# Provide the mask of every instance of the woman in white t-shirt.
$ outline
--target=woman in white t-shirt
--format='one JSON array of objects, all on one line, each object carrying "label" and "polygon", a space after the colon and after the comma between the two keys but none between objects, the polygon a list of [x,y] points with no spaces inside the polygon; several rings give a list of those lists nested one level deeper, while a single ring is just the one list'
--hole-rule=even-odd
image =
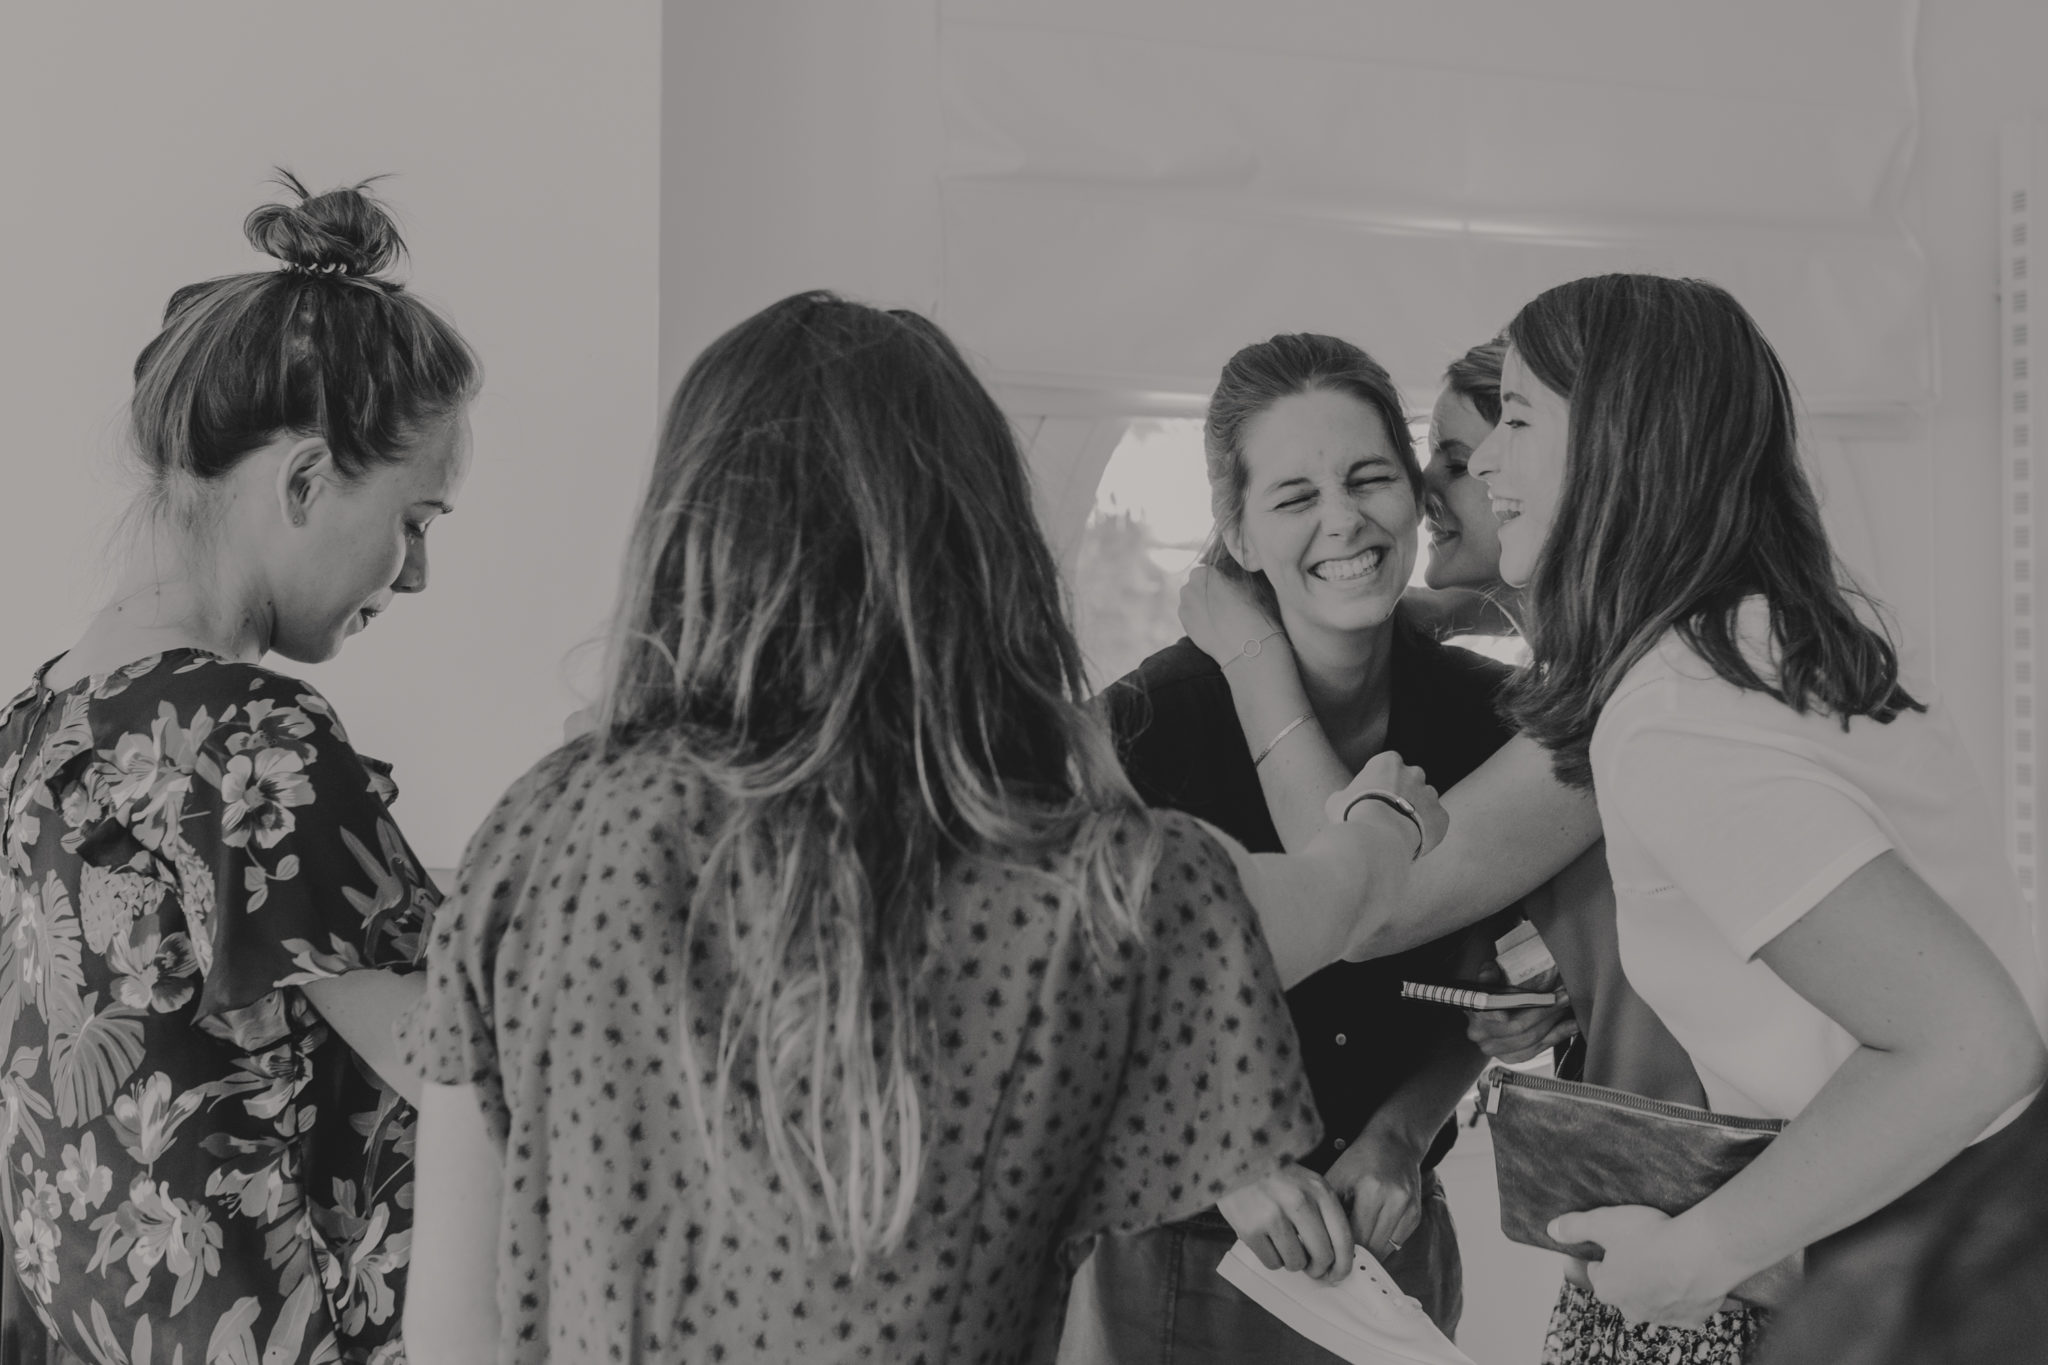
[{"label": "woman in white t-shirt", "polygon": [[1500,425],[1471,458],[1499,516],[1503,579],[1524,589],[1532,665],[1511,684],[1508,711],[1549,752],[1560,782],[1595,793],[1616,889],[1622,961],[1633,984],[1691,1055],[1715,1110],[1792,1120],[1777,1142],[1728,1185],[1676,1219],[1640,1206],[1585,1211],[1556,1220],[1552,1236],[1606,1249],[1591,1275],[1596,1294],[1631,1319],[1684,1325],[1703,1321],[1741,1280],[1890,1206],[2026,1107],[2047,1070],[2038,949],[1996,836],[1997,825],[1948,718],[1901,687],[1895,651],[1839,570],[1798,458],[1792,392],[1778,360],[1750,317],[1723,289],[1701,282],[1618,274],[1576,281],[1539,295],[1508,326]]}]

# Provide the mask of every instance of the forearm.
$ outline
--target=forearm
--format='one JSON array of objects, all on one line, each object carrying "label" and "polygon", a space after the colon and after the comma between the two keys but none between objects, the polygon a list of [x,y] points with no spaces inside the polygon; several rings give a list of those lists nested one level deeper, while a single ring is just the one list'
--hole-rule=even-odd
[{"label": "forearm", "polygon": [[1358,1139],[1397,1146],[1420,1161],[1486,1064],[1486,1056],[1465,1036],[1462,1015],[1445,1009],[1446,1021],[1428,1032],[1425,1057],[1415,1072],[1377,1107]]},{"label": "forearm", "polygon": [[2040,1048],[2015,1048],[2003,1059],[1961,1042],[1949,1049],[1913,1054],[1858,1048],[1792,1124],[1738,1177],[1677,1220],[1681,1233],[1696,1243],[1707,1262],[1722,1267],[1722,1277],[1733,1284],[1881,1209],[1927,1178],[1974,1140],[1992,1120],[2041,1084]]},{"label": "forearm", "polygon": [[1378,803],[1365,803],[1348,822],[1324,823],[1309,847],[1299,854],[1251,854],[1233,840],[1221,840],[1236,862],[1247,895],[1256,912],[1285,988],[1351,954],[1360,927],[1360,905],[1398,896],[1411,867],[1416,835],[1412,822]]},{"label": "forearm", "polygon": [[388,970],[360,970],[304,983],[301,989],[323,1018],[379,1077],[415,1106],[421,1097],[420,1077],[404,1064],[395,1031],[397,1020],[422,997],[425,979],[422,973],[399,974]]},{"label": "forearm", "polygon": [[1481,921],[1528,895],[1578,858],[1601,837],[1599,818],[1592,794],[1565,788],[1551,773],[1549,753],[1527,737],[1517,735],[1470,775],[1443,794],[1443,805],[1450,818],[1446,838],[1402,876],[1382,878],[1360,904],[1359,934],[1347,955],[1356,961],[1405,951]]},{"label": "forearm", "polygon": [[[1291,651],[1282,637],[1266,641],[1259,655],[1232,659],[1223,670],[1249,750],[1256,756],[1285,729],[1288,733],[1256,765],[1263,795],[1283,846],[1290,852],[1303,852],[1313,843],[1325,824],[1324,802],[1353,778],[1339,759],[1312,713]],[[1291,730],[1286,728],[1307,713],[1309,719]]]}]

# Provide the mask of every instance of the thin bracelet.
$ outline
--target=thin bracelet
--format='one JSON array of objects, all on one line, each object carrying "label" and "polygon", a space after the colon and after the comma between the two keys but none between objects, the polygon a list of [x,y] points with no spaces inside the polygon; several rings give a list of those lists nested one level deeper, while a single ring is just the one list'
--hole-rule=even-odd
[{"label": "thin bracelet", "polygon": [[1245,641],[1238,652],[1224,661],[1220,667],[1225,668],[1241,659],[1258,657],[1263,651],[1263,645],[1266,640],[1287,634],[1284,629],[1277,629],[1256,639]]},{"label": "thin bracelet", "polygon": [[1313,718],[1313,710],[1302,713],[1287,724],[1265,745],[1253,759],[1254,767],[1258,766],[1281,742],[1297,728]]},{"label": "thin bracelet", "polygon": [[1381,803],[1403,815],[1414,825],[1418,838],[1417,846],[1411,856],[1411,862],[1420,858],[1426,837],[1419,815],[1412,804],[1395,793],[1381,790],[1373,790],[1361,793],[1348,802],[1340,817],[1340,823],[1347,821],[1350,811],[1362,802],[1371,801]]}]

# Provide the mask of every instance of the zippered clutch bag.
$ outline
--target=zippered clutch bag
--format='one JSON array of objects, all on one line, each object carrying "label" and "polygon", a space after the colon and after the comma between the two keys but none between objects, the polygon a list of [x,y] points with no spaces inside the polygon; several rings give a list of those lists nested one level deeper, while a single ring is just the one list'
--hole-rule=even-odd
[{"label": "zippered clutch bag", "polygon": [[[1562,1244],[1547,1236],[1547,1225],[1561,1214],[1621,1205],[1643,1205],[1676,1216],[1708,1197],[1751,1162],[1787,1124],[1780,1120],[1732,1116],[1598,1086],[1494,1067],[1481,1076],[1478,1089],[1494,1145],[1502,1231],[1512,1241],[1562,1252],[1582,1260],[1600,1261],[1603,1252],[1596,1244]],[[1797,1253],[1737,1286],[1730,1296],[1762,1308],[1781,1303],[1803,1278],[1803,1253]]]}]

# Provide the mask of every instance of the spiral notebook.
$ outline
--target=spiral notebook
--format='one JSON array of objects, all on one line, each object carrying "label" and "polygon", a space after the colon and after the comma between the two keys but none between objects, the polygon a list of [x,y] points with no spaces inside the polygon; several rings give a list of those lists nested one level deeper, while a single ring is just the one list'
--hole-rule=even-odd
[{"label": "spiral notebook", "polygon": [[1353,1365],[1475,1365],[1434,1324],[1416,1300],[1404,1294],[1363,1246],[1354,1248],[1354,1272],[1335,1285],[1325,1285],[1300,1272],[1266,1269],[1244,1243],[1236,1242],[1218,1266],[1218,1274],[1301,1335]]},{"label": "spiral notebook", "polygon": [[1555,1005],[1559,1001],[1556,991],[1498,990],[1483,985],[1455,986],[1403,981],[1401,989],[1404,997],[1475,1010],[1493,1010]]}]

